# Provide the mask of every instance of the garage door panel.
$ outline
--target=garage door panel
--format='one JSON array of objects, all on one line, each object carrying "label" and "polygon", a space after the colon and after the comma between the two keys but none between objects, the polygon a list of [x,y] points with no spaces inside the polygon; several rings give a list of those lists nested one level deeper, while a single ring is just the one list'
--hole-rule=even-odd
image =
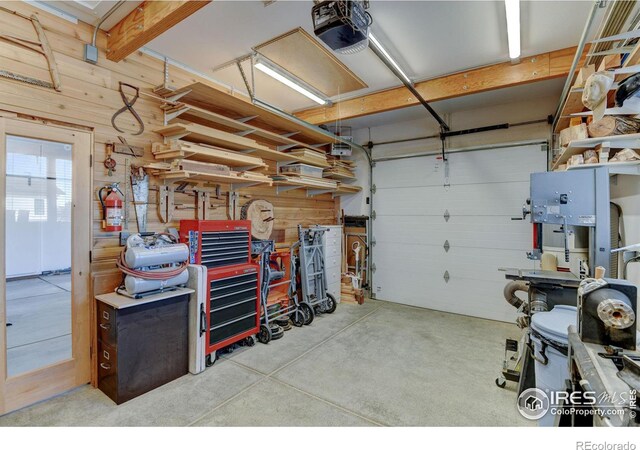
[{"label": "garage door panel", "polygon": [[524,250],[529,248],[531,237],[531,229],[529,224],[502,217],[492,218],[494,223],[487,223],[476,226],[451,221],[447,223],[443,218],[419,216],[403,217],[384,216],[376,218],[374,239],[378,242],[436,245],[441,247],[447,239],[450,244],[465,247],[518,248]]},{"label": "garage door panel", "polygon": [[[380,214],[389,216],[402,215],[437,215],[441,216],[444,212],[444,201],[441,194],[442,190],[441,186],[433,187],[420,187],[393,189],[378,189],[374,198],[374,209],[379,209],[375,214]],[[378,205],[384,205],[381,209]]]},{"label": "garage door panel", "polygon": [[506,302],[502,296],[502,289],[505,284],[492,281],[480,281],[470,284],[468,280],[451,278],[447,284],[444,280],[433,279],[424,276],[418,283],[415,289],[406,288],[392,289],[382,289],[376,293],[376,297],[382,299],[408,305],[478,317],[509,322],[514,322],[516,315],[516,310]]},{"label": "garage door panel", "polygon": [[[523,202],[529,195],[529,174],[546,168],[546,155],[537,145],[531,146],[449,154],[449,187],[443,186],[442,162],[436,167],[435,156],[380,162],[374,169],[374,182],[378,188],[372,200],[377,219],[371,223],[376,244],[372,255],[377,269],[373,275],[373,288],[378,298],[416,306],[504,321],[513,321],[516,312],[501,296],[507,281],[498,269],[504,267],[535,267],[532,261],[527,260],[525,253],[531,249],[531,224],[509,219],[520,214]],[[450,241],[448,253],[443,247],[445,241]],[[450,275],[447,283],[443,277],[446,270]],[[449,212],[449,221],[443,218],[445,210]]]},{"label": "garage door panel", "polygon": [[384,260],[376,259],[376,282],[378,278],[377,273],[401,271],[410,273],[417,278],[426,275],[437,277],[443,277],[446,270],[451,276],[473,280],[492,280],[505,283],[504,272],[500,272],[499,268],[522,267],[531,266],[531,261],[527,260],[524,251],[510,250],[487,252],[483,249],[459,249],[446,251],[441,247],[418,245],[398,245],[376,244],[375,250],[388,255]]},{"label": "garage door panel", "polygon": [[384,162],[376,165],[373,170],[377,188],[408,186],[437,186],[444,184],[444,173],[441,161],[438,170],[434,170],[434,166],[436,161],[436,156],[431,156],[415,159],[404,159]]},{"label": "garage door panel", "polygon": [[523,202],[529,195],[529,182],[499,183],[492,183],[469,185],[453,185],[445,189],[441,186],[397,188],[377,189],[374,199],[374,210],[384,215],[442,215],[447,209],[452,216],[459,215],[497,215],[510,216],[517,215],[521,210]]},{"label": "garage door panel", "polygon": [[449,156],[449,180],[451,184],[467,184],[482,183],[488,180],[498,180],[502,182],[523,181],[528,182],[531,171],[546,171],[545,153],[541,151],[541,145],[533,145],[514,148],[507,148],[491,150],[491,157],[487,158],[486,152],[481,151],[458,153],[454,153]]},{"label": "garage door panel", "polygon": [[[492,150],[493,156],[487,159],[485,151],[452,153],[448,155],[449,165],[448,173],[450,185],[484,183],[488,180],[498,179],[503,182],[522,181],[528,182],[530,171],[546,171],[545,153],[541,151],[541,145],[532,145],[515,148],[508,148]],[[432,155],[419,158],[414,158],[380,162],[373,170],[377,188],[420,186],[434,186],[444,184],[445,178],[445,172],[444,163],[438,159],[439,155]]]}]

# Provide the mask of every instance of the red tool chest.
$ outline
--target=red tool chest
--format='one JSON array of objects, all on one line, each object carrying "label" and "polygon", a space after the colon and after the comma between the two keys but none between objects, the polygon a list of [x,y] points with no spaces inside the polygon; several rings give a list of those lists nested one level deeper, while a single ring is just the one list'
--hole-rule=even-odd
[{"label": "red tool chest", "polygon": [[221,348],[243,339],[258,332],[260,324],[260,272],[259,265],[252,262],[250,251],[251,244],[250,221],[211,221],[181,220],[180,225],[180,240],[189,246],[190,253],[189,260],[191,264],[199,264],[207,267],[206,324],[205,354],[209,355]]}]

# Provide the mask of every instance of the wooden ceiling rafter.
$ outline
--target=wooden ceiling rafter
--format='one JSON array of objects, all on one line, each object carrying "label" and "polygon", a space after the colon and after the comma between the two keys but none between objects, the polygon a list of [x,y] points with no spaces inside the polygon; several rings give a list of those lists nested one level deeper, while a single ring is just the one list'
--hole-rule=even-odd
[{"label": "wooden ceiling rafter", "polygon": [[[519,63],[504,62],[438,77],[416,83],[414,88],[429,102],[435,102],[482,92],[561,77],[568,75],[575,52],[577,47],[572,47],[521,58]],[[371,93],[342,101],[335,102],[330,106],[315,107],[299,111],[293,114],[303,120],[316,125],[369,115],[419,105],[419,101],[407,91],[406,87],[402,86]]]},{"label": "wooden ceiling rafter", "polygon": [[146,0],[108,31],[107,48],[107,58],[112,61],[118,62],[191,15],[211,2],[213,0],[188,0],[152,1]]}]

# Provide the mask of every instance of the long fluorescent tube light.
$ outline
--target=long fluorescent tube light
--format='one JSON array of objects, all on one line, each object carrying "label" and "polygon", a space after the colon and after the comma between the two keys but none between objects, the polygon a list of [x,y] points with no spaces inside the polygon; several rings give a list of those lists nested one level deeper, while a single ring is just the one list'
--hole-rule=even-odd
[{"label": "long fluorescent tube light", "polygon": [[507,24],[509,55],[511,59],[515,59],[519,58],[521,50],[520,33],[520,0],[505,0],[505,7]]},{"label": "long fluorescent tube light", "polygon": [[326,105],[328,101],[315,94],[300,84],[271,67],[267,65],[259,59],[254,65],[255,68],[270,76],[278,81],[291,88],[310,99],[321,105]]},{"label": "long fluorescent tube light", "polygon": [[371,41],[379,51],[387,60],[398,72],[409,84],[414,84],[411,80],[401,68],[398,63],[394,60],[373,34],[370,31],[369,36],[370,43]]}]

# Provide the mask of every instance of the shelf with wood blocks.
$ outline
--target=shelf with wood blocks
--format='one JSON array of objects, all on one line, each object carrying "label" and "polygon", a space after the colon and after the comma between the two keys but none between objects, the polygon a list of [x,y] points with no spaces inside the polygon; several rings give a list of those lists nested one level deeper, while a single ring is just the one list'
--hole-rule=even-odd
[{"label": "shelf with wood blocks", "polygon": [[315,150],[315,147],[291,138],[290,136],[298,133],[294,132],[281,135],[258,127],[239,120],[232,119],[223,115],[186,103],[180,103],[175,105],[171,104],[164,108],[169,124],[180,123],[185,120],[189,122],[218,129],[231,133],[243,136],[250,136],[258,142],[275,147],[278,151],[289,148],[296,147],[300,147]]},{"label": "shelf with wood blocks", "polygon": [[263,158],[275,161],[299,161],[297,157],[283,152],[279,152],[257,143],[255,140],[222,131],[212,128],[196,124],[190,124],[181,123],[164,126],[153,131],[169,139],[181,139],[199,144],[206,144],[243,152]]},{"label": "shelf with wood blocks", "polygon": [[279,135],[285,135],[296,131],[296,136],[299,141],[312,146],[321,145],[330,145],[332,141],[322,130],[309,129],[303,125],[290,120],[266,109],[255,105],[238,94],[228,93],[200,82],[196,82],[176,90],[164,96],[168,100],[174,102],[182,102],[252,125]]},{"label": "shelf with wood blocks", "polygon": [[153,174],[167,182],[176,182],[190,181],[217,184],[223,184],[241,187],[241,186],[264,185],[272,186],[273,182],[269,177],[261,174],[247,172],[241,173],[232,171],[228,174],[219,174],[180,170],[158,170]]},{"label": "shelf with wood blocks", "polygon": [[295,189],[307,189],[307,195],[310,196],[336,192],[339,184],[335,181],[321,178],[317,178],[305,176],[299,176],[279,174],[277,175],[272,175],[273,183],[276,187],[276,192],[279,193]]},{"label": "shelf with wood blocks", "polygon": [[555,161],[552,167],[553,170],[557,169],[559,165],[566,163],[571,156],[580,154],[589,149],[593,149],[599,146],[617,149],[625,148],[640,149],[640,133],[636,134],[630,134],[610,136],[595,138],[590,138],[571,141],[569,144],[561,154],[557,161]]},{"label": "shelf with wood blocks", "polygon": [[334,197],[337,196],[356,194],[362,190],[362,186],[348,185],[342,183],[338,183],[338,187],[336,192],[334,193]]},{"label": "shelf with wood blocks", "polygon": [[323,168],[323,169],[332,167],[328,161],[325,153],[320,151],[315,150],[303,149],[297,148],[299,149],[293,149],[288,151],[288,155],[289,154],[296,157],[299,162],[310,165]]},{"label": "shelf with wood blocks", "polygon": [[251,168],[262,168],[267,166],[262,158],[256,157],[243,153],[231,151],[217,147],[201,145],[187,142],[173,140],[169,144],[155,143],[152,146],[152,152],[157,160],[163,160],[186,159],[207,163],[223,164],[235,168],[243,168],[248,171]]},{"label": "shelf with wood blocks", "polygon": [[325,169],[323,173],[323,177],[328,178],[339,180],[349,181],[353,181],[357,179],[353,174],[344,171],[340,171],[333,169]]}]

